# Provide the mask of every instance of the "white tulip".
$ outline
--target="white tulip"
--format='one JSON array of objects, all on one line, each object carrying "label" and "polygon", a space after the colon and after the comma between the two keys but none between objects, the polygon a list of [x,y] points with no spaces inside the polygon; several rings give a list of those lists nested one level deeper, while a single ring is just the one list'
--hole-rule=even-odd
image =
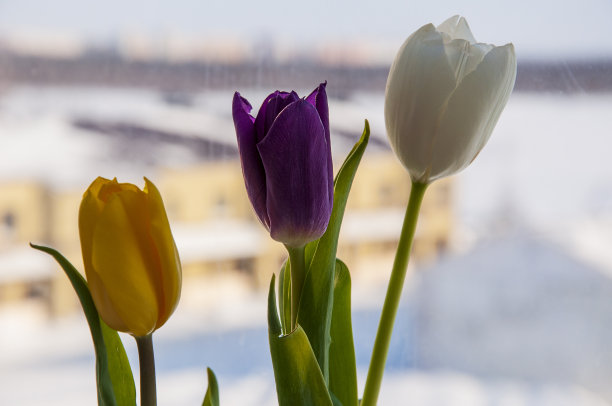
[{"label": "white tulip", "polygon": [[408,38],[401,47],[391,67],[387,83],[385,103],[385,123],[392,147],[414,182],[426,183],[458,172],[470,164],[487,142],[513,88],[516,75],[516,58],[513,45],[509,44],[500,47],[476,42],[465,19],[454,15],[436,28],[431,23],[422,27]]}]

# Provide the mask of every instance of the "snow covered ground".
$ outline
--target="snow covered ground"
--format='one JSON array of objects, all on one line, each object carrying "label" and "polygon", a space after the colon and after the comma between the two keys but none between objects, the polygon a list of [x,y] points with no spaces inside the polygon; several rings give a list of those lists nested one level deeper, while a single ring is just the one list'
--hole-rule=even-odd
[{"label": "snow covered ground", "polygon": [[[250,291],[244,281],[227,279],[189,287],[200,292],[200,297],[183,302],[171,320],[155,334],[159,400],[160,406],[200,405],[206,386],[205,366],[211,366],[219,378],[222,405],[263,406],[274,405],[276,401],[271,365],[267,351],[267,337],[264,323],[265,295]],[[84,318],[79,315],[52,321],[40,319],[38,312],[22,308],[17,311],[5,311],[0,314],[0,323],[3,332],[0,339],[0,405],[78,406],[95,404],[95,373],[91,341]],[[383,383],[380,405],[414,404],[421,406],[599,406],[610,405],[604,398],[578,385],[477,377],[451,370],[423,370],[410,367],[406,355],[409,326],[404,325],[399,328],[391,346],[388,372]],[[357,309],[354,317],[360,388],[364,383],[373,331],[378,315],[376,310]],[[134,341],[128,336],[122,336],[133,367],[137,365]],[[405,305],[400,311],[400,320],[407,320]]]},{"label": "snow covered ground", "polygon": [[[520,238],[512,230],[523,230],[529,237],[551,242],[592,271],[612,276],[612,161],[609,156],[612,149],[612,94],[547,95],[514,93],[490,141],[473,165],[456,178],[457,229],[456,246],[465,256],[486,245],[490,237]],[[160,96],[153,91],[45,88],[14,88],[0,93],[0,180],[33,177],[57,186],[85,187],[93,177],[102,174],[141,183],[141,170],[152,163],[144,161],[118,162],[112,159],[112,148],[102,138],[70,124],[76,116],[111,121],[129,120],[147,128],[161,128],[170,132],[217,137],[218,142],[234,142],[230,113],[231,92],[217,91],[195,96],[192,108],[164,105]],[[218,374],[223,405],[274,405],[275,397],[265,329],[265,295],[251,290],[237,275],[186,286],[183,301],[174,316],[156,335],[160,405],[192,405],[200,402],[205,389],[205,366],[210,365]],[[80,315],[58,320],[48,320],[35,308],[24,307],[0,311],[0,405],[82,405],[95,403],[93,355],[87,326]],[[575,383],[518,378],[472,373],[468,369],[422,368],[416,349],[410,310],[406,304],[401,308],[380,405],[412,404],[422,406],[464,405],[541,406],[605,406],[611,402]],[[356,349],[362,386],[384,289],[384,276],[360,273],[355,275],[353,300]],[[359,134],[365,117],[371,121],[373,136],[384,143],[383,98],[382,94],[356,94],[346,100],[330,100],[332,131]],[[182,150],[169,149],[170,153],[158,159],[165,165],[188,164],[198,159]],[[465,303],[466,290],[448,289],[448,303]],[[266,94],[247,90],[241,92],[256,105]],[[576,334],[576,354],[597,358],[591,351],[580,352],[580,334]],[[128,336],[125,344],[135,366],[135,347]],[[462,263],[471,268],[480,262],[471,260],[444,265],[449,268]],[[336,137],[339,157],[349,145]],[[526,271],[524,280],[514,280],[517,285],[532,283]],[[556,340],[553,328],[550,336],[541,340]],[[488,301],[481,308],[495,307]],[[446,346],[454,337],[444,337]]]}]

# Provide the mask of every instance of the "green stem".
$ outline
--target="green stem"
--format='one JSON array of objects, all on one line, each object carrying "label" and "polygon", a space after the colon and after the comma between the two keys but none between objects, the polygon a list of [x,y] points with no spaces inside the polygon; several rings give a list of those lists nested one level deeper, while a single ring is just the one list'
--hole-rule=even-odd
[{"label": "green stem", "polygon": [[385,366],[391,336],[405,278],[409,259],[421,204],[428,184],[413,182],[409,201],[393,266],[378,328],[362,400],[359,406],[376,406]]},{"label": "green stem", "polygon": [[152,334],[140,337],[135,337],[137,344],[139,357],[140,375],[140,385],[141,406],[156,406],[157,402],[156,397],[156,389],[155,368],[154,353],[152,339]]},{"label": "green stem", "polygon": [[291,331],[297,327],[297,319],[301,294],[305,278],[305,246],[299,247],[295,247],[285,246],[289,254],[290,263],[291,289]]}]

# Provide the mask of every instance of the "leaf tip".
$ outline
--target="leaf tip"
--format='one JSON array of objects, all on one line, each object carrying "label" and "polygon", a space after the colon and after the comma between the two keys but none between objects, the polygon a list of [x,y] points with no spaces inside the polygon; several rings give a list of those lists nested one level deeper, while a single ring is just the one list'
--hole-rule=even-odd
[{"label": "leaf tip", "polygon": [[362,135],[362,139],[366,144],[369,139],[370,133],[370,125],[368,120],[366,119],[365,118],[364,126],[364,130]]}]

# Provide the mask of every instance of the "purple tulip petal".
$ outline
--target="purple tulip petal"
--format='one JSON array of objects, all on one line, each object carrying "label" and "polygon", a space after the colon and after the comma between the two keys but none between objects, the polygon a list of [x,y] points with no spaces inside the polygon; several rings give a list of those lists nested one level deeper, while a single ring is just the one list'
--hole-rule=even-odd
[{"label": "purple tulip petal", "polygon": [[[328,145],[330,145],[330,138],[329,115],[328,102],[326,92],[326,86],[327,82],[323,82],[305,99],[316,108],[318,112],[323,125],[325,129],[325,135]],[[333,165],[330,146],[328,148],[328,170],[329,178],[333,180]],[[329,184],[330,192],[329,190],[330,205],[333,205],[333,182]]]},{"label": "purple tulip petal", "polygon": [[270,128],[267,135],[257,146],[265,169],[267,184],[267,197],[266,204],[270,221],[270,231],[272,238],[291,246],[300,246],[319,237],[325,232],[331,212],[328,164],[329,164],[329,148],[326,138],[325,129],[317,111],[314,106],[305,100],[298,100],[283,109]]},{"label": "purple tulip petal", "polygon": [[261,106],[256,117],[255,121],[255,125],[256,133],[259,134],[257,141],[258,143],[265,135],[264,124],[266,113],[267,108],[269,103],[271,99],[278,97],[281,92],[277,90],[266,97]]},{"label": "purple tulip petal", "polygon": [[263,223],[265,227],[269,229],[270,223],[266,208],[266,178],[264,168],[256,146],[257,143],[254,122],[254,118],[249,114],[252,108],[248,101],[236,92],[233,99],[233,118],[237,136],[239,153],[241,161],[244,180],[248,196],[259,219]]},{"label": "purple tulip petal", "polygon": [[264,100],[255,120],[255,124],[257,135],[257,142],[261,141],[267,133],[278,115],[286,106],[299,99],[299,96],[294,91],[290,92],[287,92],[276,91],[271,94]]}]

